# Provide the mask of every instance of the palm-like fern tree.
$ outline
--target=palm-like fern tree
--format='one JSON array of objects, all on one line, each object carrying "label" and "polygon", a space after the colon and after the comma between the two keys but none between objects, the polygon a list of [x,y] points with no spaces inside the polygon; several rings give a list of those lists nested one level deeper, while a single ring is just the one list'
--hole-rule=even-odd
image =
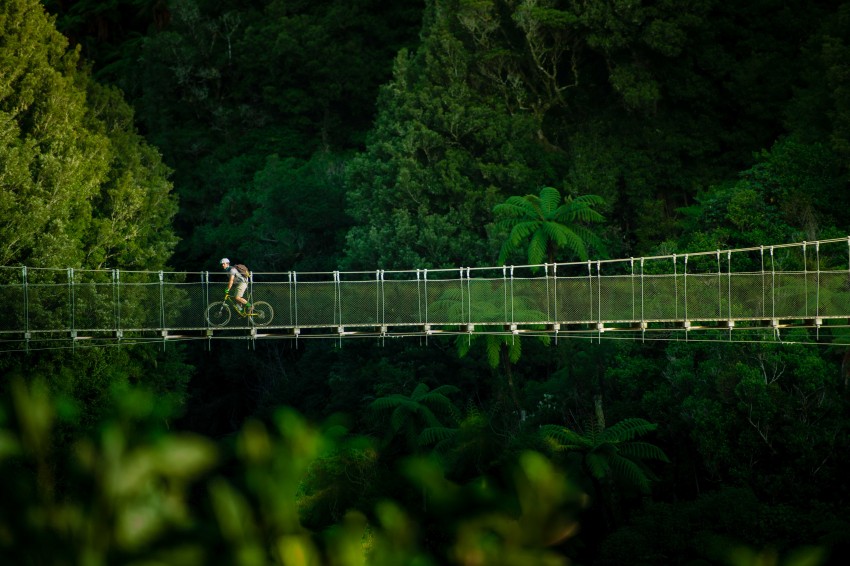
[{"label": "palm-like fern tree", "polygon": [[419,438],[420,445],[433,447],[434,451],[446,465],[447,471],[469,476],[484,474],[497,456],[504,453],[503,437],[496,438],[487,416],[475,407],[469,407],[464,415],[455,426],[430,427],[423,430]]},{"label": "palm-like fern tree", "polygon": [[670,461],[659,447],[647,442],[632,440],[657,429],[657,425],[640,418],[629,418],[608,427],[601,427],[596,420],[591,421],[588,434],[583,434],[562,426],[554,425],[545,425],[540,428],[540,434],[548,450],[554,454],[572,452],[581,454],[584,469],[594,480],[604,485],[630,487],[636,487],[643,493],[649,493],[650,482],[654,477],[644,461],[649,460]]},{"label": "palm-like fern tree", "polygon": [[369,406],[373,410],[390,413],[390,428],[388,432],[388,441],[399,435],[403,436],[409,448],[416,450],[419,445],[418,438],[421,431],[426,428],[437,428],[442,427],[446,424],[454,424],[457,420],[458,410],[448,396],[461,390],[453,385],[443,385],[431,390],[425,383],[419,383],[409,396],[396,393],[383,397],[374,400]]},{"label": "palm-like fern tree", "polygon": [[656,429],[657,425],[640,418],[629,418],[606,428],[598,419],[591,420],[588,433],[583,434],[561,426],[553,425],[543,425],[539,432],[547,450],[555,456],[565,453],[579,456],[582,470],[590,482],[600,504],[598,509],[611,528],[619,522],[621,494],[636,488],[642,493],[649,493],[650,483],[655,478],[645,460],[670,461],[660,448],[651,443],[633,440]]},{"label": "palm-like fern tree", "polygon": [[532,266],[545,262],[554,263],[559,249],[565,248],[573,252],[582,260],[588,260],[587,243],[596,247],[601,247],[601,241],[584,223],[599,223],[605,218],[594,208],[603,204],[605,200],[595,195],[583,195],[575,198],[568,196],[563,199],[557,189],[550,187],[543,187],[539,195],[511,196],[505,202],[494,207],[494,213],[501,218],[495,223],[497,227],[508,230],[509,234],[500,251],[499,261],[504,263],[509,255],[520,247],[524,242],[528,241],[528,261]]}]

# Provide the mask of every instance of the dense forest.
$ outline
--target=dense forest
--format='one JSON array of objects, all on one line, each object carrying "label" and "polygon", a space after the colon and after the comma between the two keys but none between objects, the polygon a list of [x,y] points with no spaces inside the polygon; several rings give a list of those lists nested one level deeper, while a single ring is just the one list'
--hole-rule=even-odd
[{"label": "dense forest", "polygon": [[[261,271],[416,269],[681,253],[850,236],[850,1],[807,0],[0,0],[0,267],[214,271],[222,255]],[[765,339],[742,342],[512,339],[478,335],[467,340],[323,341],[219,342],[0,353],[0,558],[4,564],[362,564],[793,565],[838,564],[850,548],[850,335],[827,324],[815,343],[800,328],[798,345]],[[511,230],[510,211],[551,199],[571,212],[571,220],[530,241]]]}]

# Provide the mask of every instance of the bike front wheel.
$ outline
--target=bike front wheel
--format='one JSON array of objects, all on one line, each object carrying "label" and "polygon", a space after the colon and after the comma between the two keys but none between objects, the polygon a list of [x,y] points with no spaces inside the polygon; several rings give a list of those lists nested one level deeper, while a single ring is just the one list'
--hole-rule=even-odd
[{"label": "bike front wheel", "polygon": [[222,327],[228,324],[232,315],[231,310],[227,303],[222,301],[223,302],[216,302],[209,305],[206,310],[206,319],[210,326]]},{"label": "bike front wheel", "polygon": [[257,326],[265,326],[271,323],[273,319],[274,313],[272,306],[268,303],[264,301],[258,301],[253,304],[253,311],[250,316],[251,323]]}]

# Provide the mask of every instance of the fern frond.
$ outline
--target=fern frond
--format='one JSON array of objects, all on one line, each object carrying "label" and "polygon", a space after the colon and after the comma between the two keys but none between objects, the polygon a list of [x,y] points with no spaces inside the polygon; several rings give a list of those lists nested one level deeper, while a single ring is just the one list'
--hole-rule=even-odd
[{"label": "fern frond", "polygon": [[508,349],[508,354],[510,362],[514,363],[518,362],[521,356],[522,352],[522,342],[521,337],[517,336],[512,337],[505,337],[504,340],[507,345]]},{"label": "fern frond", "polygon": [[587,261],[588,255],[585,240],[576,234],[577,233],[572,229],[565,231],[566,247],[572,251],[583,261]]},{"label": "fern frond", "polygon": [[449,384],[443,384],[432,390],[432,393],[447,396],[453,394],[460,393],[460,388],[456,386]]},{"label": "fern frond", "polygon": [[544,263],[547,259],[547,239],[546,235],[543,231],[539,230],[534,233],[529,244],[528,253],[528,260],[529,264],[534,265]]},{"label": "fern frond", "polygon": [[516,247],[525,240],[533,235],[539,228],[540,222],[531,220],[533,221],[524,221],[515,225],[509,235],[509,239]]},{"label": "fern frond", "polygon": [[504,337],[491,335],[487,335],[485,338],[485,347],[489,366],[492,368],[496,368],[499,364],[500,349],[501,349]]},{"label": "fern frond", "polygon": [[406,406],[400,406],[395,409],[391,415],[390,424],[393,432],[398,432],[402,427],[404,423],[408,419],[410,411]]},{"label": "fern frond", "polygon": [[558,444],[559,448],[564,450],[583,449],[588,449],[592,446],[585,437],[568,428],[556,425],[542,425],[539,430],[539,434],[545,438],[551,438]]},{"label": "fern frond", "polygon": [[511,196],[503,203],[497,204],[493,209],[494,214],[506,218],[536,218],[538,215],[537,209],[534,204],[524,197],[515,196]]},{"label": "fern frond", "polygon": [[610,468],[609,459],[602,455],[592,452],[586,455],[585,461],[586,465],[592,476],[598,479],[602,479],[610,476]]},{"label": "fern frond", "polygon": [[549,221],[542,224],[539,230],[544,233],[547,238],[555,242],[558,247],[563,247],[566,243],[566,236],[565,232],[569,230],[564,226],[555,222]]},{"label": "fern frond", "polygon": [[619,446],[620,454],[629,458],[645,460],[657,460],[669,463],[670,461],[661,448],[650,443],[637,441],[625,443]]},{"label": "fern frond", "polygon": [[420,382],[416,386],[410,396],[410,399],[415,400],[420,400],[429,393],[429,388],[427,384]]},{"label": "fern frond", "polygon": [[556,189],[552,187],[545,187],[541,189],[539,197],[540,204],[544,217],[549,217],[559,206],[562,200],[560,192]]},{"label": "fern frond", "polygon": [[638,436],[641,436],[655,430],[658,426],[641,418],[627,418],[607,428],[603,431],[602,436],[605,442],[617,443],[621,443],[629,441]]},{"label": "fern frond", "polygon": [[586,227],[579,225],[575,225],[571,228],[577,236],[586,244],[588,244],[602,251],[603,251],[603,244],[601,239],[591,230]]},{"label": "fern frond", "polygon": [[455,410],[453,403],[446,397],[440,394],[430,394],[420,400],[421,405],[430,409],[432,408],[440,412],[450,414]]},{"label": "fern frond", "polygon": [[429,427],[440,427],[445,426],[428,407],[420,406],[417,412],[421,418],[425,423]]},{"label": "fern frond", "polygon": [[601,206],[605,204],[605,199],[601,196],[589,194],[585,194],[574,198],[571,198],[572,202],[586,204],[590,206]]},{"label": "fern frond", "polygon": [[433,445],[455,437],[458,431],[459,430],[447,427],[431,427],[423,429],[419,436],[418,442],[420,446],[424,446]]},{"label": "fern frond", "polygon": [[383,410],[394,409],[401,405],[409,404],[409,399],[399,394],[392,394],[388,396],[376,399],[370,403],[369,408],[377,410]]},{"label": "fern frond", "polygon": [[649,493],[650,489],[650,479],[641,467],[630,459],[619,456],[616,456],[611,459],[611,467],[617,480],[622,483],[635,486],[643,493]]}]

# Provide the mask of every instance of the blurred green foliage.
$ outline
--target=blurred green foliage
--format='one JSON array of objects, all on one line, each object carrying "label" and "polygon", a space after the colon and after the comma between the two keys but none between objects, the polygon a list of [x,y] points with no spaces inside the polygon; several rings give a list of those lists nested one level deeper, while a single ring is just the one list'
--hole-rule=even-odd
[{"label": "blurred green foliage", "polygon": [[[344,466],[352,465],[339,456],[352,453],[352,442],[371,452],[369,445],[333,430],[321,431],[290,409],[281,409],[267,422],[250,420],[228,440],[217,443],[198,435],[167,430],[170,409],[145,389],[122,388],[113,392],[109,415],[87,433],[57,442],[57,434],[75,410],[70,401],[52,397],[43,381],[14,380],[0,413],[0,491],[4,503],[0,515],[0,555],[5,563],[26,564],[271,564],[516,564],[564,564],[567,560],[553,548],[576,532],[576,518],[584,499],[547,458],[532,452],[522,453],[512,465],[504,483],[482,480],[468,485],[452,484],[432,458],[408,459],[402,467],[410,488],[420,494],[413,509],[380,494],[365,511],[347,510],[334,525],[317,532],[303,526],[301,515],[312,503],[309,485],[331,489],[335,480],[321,474],[329,458]],[[439,555],[423,541],[422,513],[426,510],[440,520],[447,540]]]}]

